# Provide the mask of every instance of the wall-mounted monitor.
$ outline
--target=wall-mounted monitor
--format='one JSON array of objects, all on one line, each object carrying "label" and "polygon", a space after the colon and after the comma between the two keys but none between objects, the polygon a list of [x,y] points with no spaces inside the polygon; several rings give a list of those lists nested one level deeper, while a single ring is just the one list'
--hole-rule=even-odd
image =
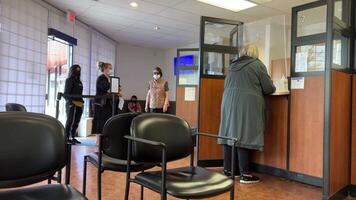
[{"label": "wall-mounted monitor", "polygon": [[[188,66],[194,67],[195,64],[194,55],[188,55],[184,56],[180,56],[179,59],[179,64],[177,63],[178,61],[177,57],[174,57],[174,75],[177,75],[178,74],[178,70],[177,67],[180,66],[185,66],[190,67]],[[188,74],[191,70],[187,70]]]}]

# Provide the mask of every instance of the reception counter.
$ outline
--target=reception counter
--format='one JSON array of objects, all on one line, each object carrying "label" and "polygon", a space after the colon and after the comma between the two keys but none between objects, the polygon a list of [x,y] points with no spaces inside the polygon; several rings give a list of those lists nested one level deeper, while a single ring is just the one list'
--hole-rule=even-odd
[{"label": "reception counter", "polygon": [[261,166],[265,166],[280,169],[287,169],[287,159],[288,147],[287,149],[288,141],[288,105],[289,93],[279,93],[266,97],[266,116],[265,139],[265,144],[263,152],[256,151],[252,154],[251,159],[252,162]]}]

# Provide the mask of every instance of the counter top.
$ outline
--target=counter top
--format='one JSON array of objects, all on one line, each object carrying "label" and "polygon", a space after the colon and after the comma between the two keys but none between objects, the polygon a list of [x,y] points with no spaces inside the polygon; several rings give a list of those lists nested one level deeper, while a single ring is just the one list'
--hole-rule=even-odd
[{"label": "counter top", "polygon": [[288,91],[284,91],[280,92],[276,92],[270,95],[273,96],[277,96],[290,95],[290,92]]}]

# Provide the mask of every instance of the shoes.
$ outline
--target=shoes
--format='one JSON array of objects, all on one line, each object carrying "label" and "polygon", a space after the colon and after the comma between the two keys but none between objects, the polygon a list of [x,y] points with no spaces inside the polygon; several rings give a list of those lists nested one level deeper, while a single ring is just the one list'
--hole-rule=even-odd
[{"label": "shoes", "polygon": [[[227,170],[224,170],[223,172],[226,176],[230,177],[231,176],[231,172]],[[235,177],[239,177],[240,175],[240,174],[238,171],[236,174],[235,172]]]},{"label": "shoes", "polygon": [[72,140],[74,144],[81,144],[81,142],[74,138]]},{"label": "shoes", "polygon": [[68,139],[68,143],[73,144],[71,145],[81,144],[81,142],[74,138],[72,139]]},{"label": "shoes", "polygon": [[244,174],[240,176],[240,183],[247,184],[257,183],[261,181],[260,180],[259,177],[248,174]]}]

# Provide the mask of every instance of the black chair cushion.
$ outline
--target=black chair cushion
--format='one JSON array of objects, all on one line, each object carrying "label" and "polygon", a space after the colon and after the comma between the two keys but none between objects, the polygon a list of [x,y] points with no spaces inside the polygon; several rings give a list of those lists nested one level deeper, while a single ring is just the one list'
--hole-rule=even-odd
[{"label": "black chair cushion", "polygon": [[51,185],[37,186],[28,188],[18,189],[1,192],[0,193],[0,199],[5,200],[60,200],[87,200],[87,198],[86,198],[74,188],[68,185],[54,184],[49,184]]},{"label": "black chair cushion", "polygon": [[[102,170],[110,170],[120,172],[126,172],[127,162],[126,160],[117,159],[109,156],[105,154],[102,154]],[[149,164],[145,163],[145,164],[136,163],[132,161],[130,171],[135,172],[145,170],[151,168],[155,166],[155,164]],[[99,158],[98,153],[99,152],[95,152],[88,155],[87,156],[89,162],[90,162],[97,167],[98,167]]]},{"label": "black chair cushion", "polygon": [[[173,196],[184,199],[188,198],[195,199],[204,198],[224,193],[230,190],[234,185],[233,180],[226,176],[220,173],[212,172],[200,167],[186,167],[180,168],[167,170],[166,185],[167,193]],[[135,180],[139,183],[160,193],[161,185],[161,171],[155,171],[153,172],[146,172],[140,173],[136,175]]]}]

